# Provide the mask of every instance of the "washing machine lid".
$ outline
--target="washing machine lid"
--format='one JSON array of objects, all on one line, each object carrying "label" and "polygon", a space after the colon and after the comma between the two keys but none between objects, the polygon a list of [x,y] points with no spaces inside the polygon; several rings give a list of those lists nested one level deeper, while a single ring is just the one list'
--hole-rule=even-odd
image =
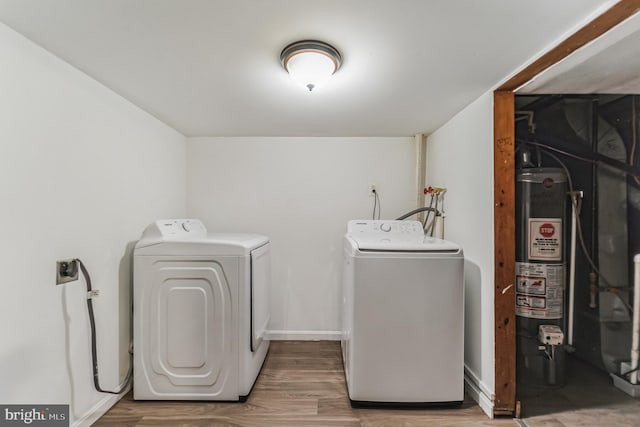
[{"label": "washing machine lid", "polygon": [[147,227],[135,247],[135,255],[205,255],[228,256],[248,256],[251,251],[268,243],[270,239],[264,235],[244,233],[208,233],[202,222],[196,219],[173,219],[169,220],[158,220]]},{"label": "washing machine lid", "polygon": [[354,245],[359,251],[412,252],[459,252],[460,248],[457,244],[444,240],[425,236],[420,221],[385,220],[353,220],[348,223],[346,238],[353,240]]}]

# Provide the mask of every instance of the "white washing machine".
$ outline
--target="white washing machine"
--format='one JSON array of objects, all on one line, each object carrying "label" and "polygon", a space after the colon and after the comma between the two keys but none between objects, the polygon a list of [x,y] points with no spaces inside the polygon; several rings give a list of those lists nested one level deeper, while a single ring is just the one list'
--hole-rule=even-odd
[{"label": "white washing machine", "polygon": [[207,400],[244,401],[249,394],[256,380],[269,348],[267,333],[269,320],[270,256],[270,243],[268,237],[252,234],[208,234],[203,224],[195,219],[158,220],[146,228],[134,251],[134,398],[145,400]]},{"label": "white washing machine", "polygon": [[462,403],[464,396],[463,262],[463,252],[459,246],[447,241],[424,236],[422,225],[419,221],[388,221],[357,220],[348,222],[348,230],[344,240],[343,298],[342,321],[342,352],[349,397],[353,405],[374,405],[389,404],[402,406],[453,405]]}]

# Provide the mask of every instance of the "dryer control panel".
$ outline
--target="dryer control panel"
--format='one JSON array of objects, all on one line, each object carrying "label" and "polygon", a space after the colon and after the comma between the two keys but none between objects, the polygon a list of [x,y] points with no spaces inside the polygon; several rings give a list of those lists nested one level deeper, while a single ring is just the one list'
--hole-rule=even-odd
[{"label": "dryer control panel", "polygon": [[141,240],[145,241],[147,245],[154,244],[164,241],[191,239],[206,237],[207,231],[203,223],[197,219],[169,219],[165,220],[158,220],[148,226],[144,231]]},{"label": "dryer control panel", "polygon": [[206,235],[207,231],[203,223],[197,219],[174,219],[170,220],[159,220],[155,222],[155,225],[162,236],[167,237],[171,237],[178,236],[185,237],[189,235]]}]

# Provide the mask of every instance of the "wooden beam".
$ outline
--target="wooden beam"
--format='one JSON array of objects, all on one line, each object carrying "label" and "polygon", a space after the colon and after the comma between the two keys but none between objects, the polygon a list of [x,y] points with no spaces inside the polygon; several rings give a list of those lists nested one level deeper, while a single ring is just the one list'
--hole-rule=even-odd
[{"label": "wooden beam", "polygon": [[498,88],[498,91],[514,91],[545,70],[568,56],[578,49],[584,46],[602,35],[618,24],[640,11],[640,0],[620,0],[620,1],[548,52],[543,55],[507,81]]},{"label": "wooden beam", "polygon": [[514,282],[515,274],[515,188],[514,147],[515,143],[514,96],[513,91],[495,91],[494,96],[494,258],[495,267],[494,310],[495,367],[494,371],[495,387],[494,413],[498,415],[507,413],[511,414],[515,411],[516,395],[515,292]]}]

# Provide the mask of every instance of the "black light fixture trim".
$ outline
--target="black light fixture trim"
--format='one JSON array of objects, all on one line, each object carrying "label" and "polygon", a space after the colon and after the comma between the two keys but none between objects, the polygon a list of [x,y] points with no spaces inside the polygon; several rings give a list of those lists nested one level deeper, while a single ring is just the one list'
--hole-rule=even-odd
[{"label": "black light fixture trim", "polygon": [[302,40],[291,43],[284,48],[281,53],[280,58],[282,66],[288,71],[287,66],[289,59],[297,54],[305,52],[313,52],[322,54],[331,59],[335,66],[334,72],[338,70],[341,65],[342,57],[339,51],[328,43],[316,40]]}]

